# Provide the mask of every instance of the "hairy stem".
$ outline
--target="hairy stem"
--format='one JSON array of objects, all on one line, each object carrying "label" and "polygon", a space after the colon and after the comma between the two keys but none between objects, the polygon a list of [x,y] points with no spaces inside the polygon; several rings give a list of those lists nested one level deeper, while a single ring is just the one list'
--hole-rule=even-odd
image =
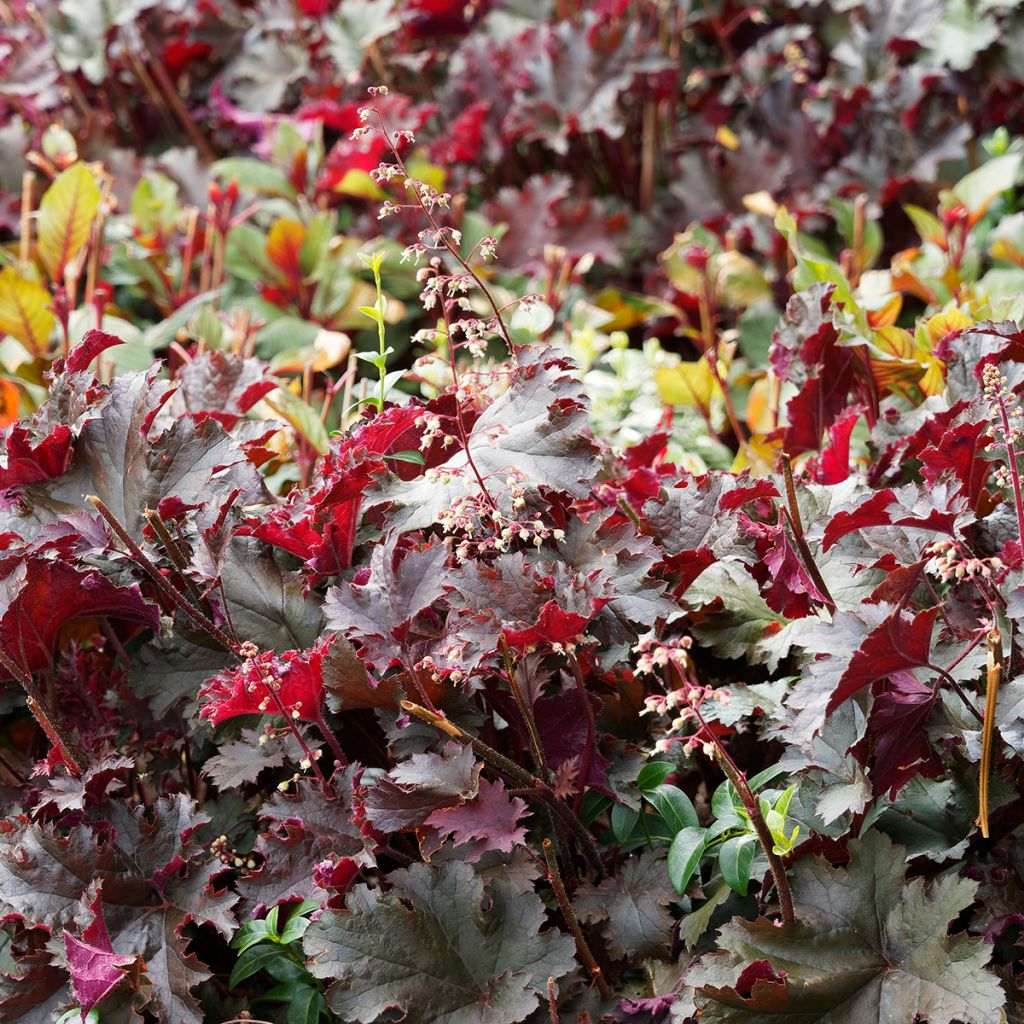
[{"label": "hairy stem", "polygon": [[998,628],[993,628],[988,634],[988,655],[986,679],[986,703],[982,733],[982,746],[979,783],[979,811],[978,822],[983,838],[989,838],[989,779],[991,771],[997,697],[1003,671],[1002,637]]},{"label": "hairy stem", "polygon": [[590,702],[578,660],[574,654],[570,656],[578,697],[587,727],[585,746],[580,762],[577,780],[577,791],[573,806],[574,812],[579,815],[593,759],[596,742],[596,725],[593,707]]},{"label": "hairy stem", "polygon": [[509,646],[503,633],[499,641],[509,685],[525,723],[532,751],[537,768],[542,774],[547,775],[548,767],[532,708],[519,687]]},{"label": "hairy stem", "polygon": [[408,700],[400,702],[403,710],[461,743],[470,745],[481,759],[525,791],[536,792],[544,805],[576,839],[588,863],[597,874],[603,875],[604,871],[594,838],[575,813],[560,800],[545,781],[535,776],[479,739],[471,736],[449,720]]},{"label": "hairy stem", "polygon": [[239,658],[239,645],[224,633],[167,580],[101,499],[96,496],[88,496],[87,500],[91,502],[108,524],[116,535],[128,549],[133,559],[154,582],[161,593],[176,607],[183,612],[198,626],[226,650]]},{"label": "hairy stem", "polygon": [[548,877],[576,945],[580,958],[604,999],[610,998],[611,993],[600,967],[596,962],[583,934],[566,892],[558,867],[553,844],[549,838],[544,838],[543,845]]},{"label": "hairy stem", "polygon": [[[448,252],[470,277],[475,281],[491,308],[500,332],[506,344],[511,358],[516,359],[514,344],[502,317],[498,304],[485,283],[456,249],[421,198],[417,190],[413,189],[417,204],[435,232],[435,236],[443,245]],[[396,145],[388,131],[379,111],[375,111],[382,131],[397,164],[406,179],[410,178],[406,165],[399,153]]]}]

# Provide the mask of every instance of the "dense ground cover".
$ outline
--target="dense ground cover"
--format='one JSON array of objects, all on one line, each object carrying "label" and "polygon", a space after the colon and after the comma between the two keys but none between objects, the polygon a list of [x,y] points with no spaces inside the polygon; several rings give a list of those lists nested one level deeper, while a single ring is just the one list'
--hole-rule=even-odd
[{"label": "dense ground cover", "polygon": [[501,1024],[560,1022],[987,1022],[1023,1019],[1024,510],[1019,461],[1024,376],[1023,19],[1012,2],[709,4],[350,0],[24,4],[0,2],[0,752],[0,1018],[6,1021]]}]

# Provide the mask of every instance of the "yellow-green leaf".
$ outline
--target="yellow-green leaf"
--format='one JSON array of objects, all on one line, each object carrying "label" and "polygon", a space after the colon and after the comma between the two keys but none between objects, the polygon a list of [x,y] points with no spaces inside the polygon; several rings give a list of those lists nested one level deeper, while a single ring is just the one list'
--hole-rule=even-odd
[{"label": "yellow-green leaf", "polygon": [[56,319],[50,308],[52,299],[47,290],[35,281],[19,276],[14,267],[8,267],[0,273],[0,333],[8,334],[20,342],[31,352],[38,355],[44,352]]},{"label": "yellow-green leaf", "polygon": [[705,358],[701,357],[698,361],[682,363],[674,367],[662,367],[656,370],[655,377],[660,396],[665,403],[675,406],[689,406],[708,409],[713,397],[721,393],[720,387]]},{"label": "yellow-green leaf", "polygon": [[99,207],[101,192],[95,179],[84,163],[78,161],[62,173],[47,190],[42,199],[37,217],[39,252],[48,274],[53,281],[61,280],[68,265],[87,243],[92,222]]}]

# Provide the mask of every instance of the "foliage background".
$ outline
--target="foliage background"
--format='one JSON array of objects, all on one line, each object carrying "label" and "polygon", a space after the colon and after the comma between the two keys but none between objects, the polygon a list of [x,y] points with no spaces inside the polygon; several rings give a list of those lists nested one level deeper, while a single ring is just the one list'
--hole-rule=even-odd
[{"label": "foliage background", "polygon": [[1017,456],[1024,280],[1023,11],[999,0],[770,3],[593,2],[8,0],[0,5],[0,662],[6,681],[0,697],[0,1011],[10,1021],[388,1021],[507,1024],[520,1021],[984,1021],[1021,1019],[1022,651],[1024,515]]}]

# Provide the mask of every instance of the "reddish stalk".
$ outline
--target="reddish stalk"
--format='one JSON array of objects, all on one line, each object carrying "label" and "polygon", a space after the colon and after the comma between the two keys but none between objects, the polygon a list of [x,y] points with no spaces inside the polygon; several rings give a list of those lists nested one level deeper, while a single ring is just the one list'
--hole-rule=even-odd
[{"label": "reddish stalk", "polygon": [[[774,851],[774,841],[765,821],[757,798],[747,782],[745,775],[728,753],[718,736],[709,728],[698,707],[692,705],[692,711],[702,730],[709,738],[715,753],[715,758],[724,773],[735,788],[743,803],[760,844],[766,855],[779,899],[780,907],[784,924],[792,924],[796,921],[791,892],[783,861]],[[679,677],[680,685],[686,685],[686,680],[676,665],[670,661],[672,667]]]},{"label": "reddish stalk", "polygon": [[577,948],[578,953],[592,980],[596,985],[602,997],[607,1000],[612,996],[600,966],[596,962],[583,934],[566,892],[558,867],[553,845],[549,838],[544,838],[543,845],[548,878]]},{"label": "reddish stalk", "polygon": [[991,772],[995,726],[995,717],[998,690],[1002,679],[1003,667],[1002,637],[998,628],[993,628],[988,634],[988,655],[986,679],[986,703],[982,733],[982,747],[979,780],[979,807],[978,824],[983,837],[989,839],[989,780]]},{"label": "reddish stalk", "polygon": [[569,657],[573,670],[577,692],[586,723],[587,730],[585,746],[581,758],[577,780],[577,791],[574,801],[573,811],[579,815],[593,760],[596,743],[596,725],[594,711],[587,692],[578,660],[574,654]]},{"label": "reddish stalk", "polygon": [[456,421],[460,441],[468,463],[474,474],[485,498],[492,509],[497,509],[497,504],[491,495],[483,477],[475,463],[470,447],[468,435],[465,426],[458,394],[460,388],[456,360],[456,344],[451,331],[450,315],[447,303],[442,296],[441,303],[441,308],[446,327],[450,364],[454,387],[456,391],[455,399]]},{"label": "reddish stalk", "polygon": [[[487,286],[469,264],[456,249],[423,200],[416,189],[412,189],[418,206],[435,232],[435,237],[444,247],[451,256],[475,282],[491,307],[499,330],[506,344],[511,358],[516,361],[515,347],[501,314],[497,303]],[[403,176],[408,181],[411,177],[394,141],[386,128],[382,115],[374,108],[380,129]]]}]

